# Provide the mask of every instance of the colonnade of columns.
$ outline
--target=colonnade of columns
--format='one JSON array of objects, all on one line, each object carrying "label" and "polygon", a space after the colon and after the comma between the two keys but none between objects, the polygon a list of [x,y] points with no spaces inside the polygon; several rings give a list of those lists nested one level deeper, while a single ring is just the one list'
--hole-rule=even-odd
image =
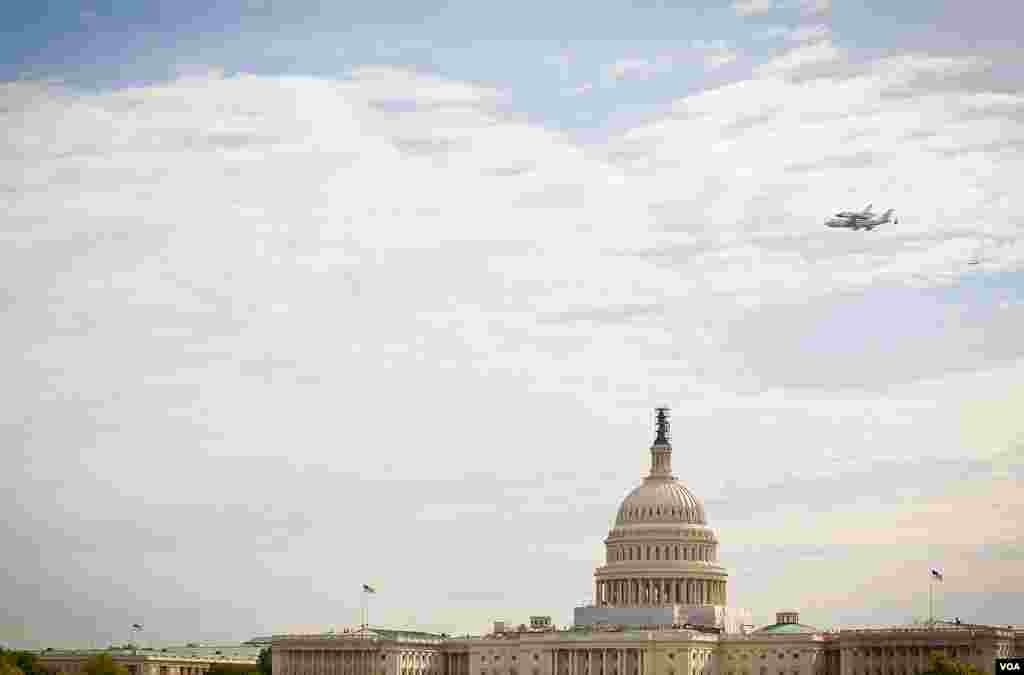
[{"label": "colonnade of columns", "polygon": [[303,649],[281,650],[280,660],[274,663],[275,675],[375,675],[382,669],[378,663],[380,659],[380,652],[371,650]]},{"label": "colonnade of columns", "polygon": [[726,584],[725,580],[709,579],[685,579],[641,578],[630,579],[600,580],[596,582],[595,595],[595,604],[602,606],[623,606],[669,604],[726,605]]},{"label": "colonnade of columns", "polygon": [[595,648],[593,649],[554,649],[551,654],[553,675],[643,675],[646,660],[643,648]]},{"label": "colonnade of columns", "polygon": [[443,654],[445,668],[444,672],[448,675],[469,675],[470,671],[470,653],[447,652]]}]

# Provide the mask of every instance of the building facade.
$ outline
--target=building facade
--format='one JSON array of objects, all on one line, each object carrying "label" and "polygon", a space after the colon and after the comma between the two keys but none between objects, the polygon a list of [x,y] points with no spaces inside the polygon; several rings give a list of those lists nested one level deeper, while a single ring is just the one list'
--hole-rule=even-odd
[{"label": "building facade", "polygon": [[[258,658],[258,650],[231,647],[223,650],[196,648],[170,648],[163,650],[46,650],[38,656],[40,667],[53,674],[75,675],[83,672],[84,665],[92,657],[102,653],[109,654],[115,662],[125,667],[129,675],[205,675],[213,664],[229,664],[235,666],[251,666],[255,671]],[[236,652],[226,654],[222,651]]]},{"label": "building facade", "polygon": [[545,617],[531,617],[531,624],[509,632],[501,621],[488,636],[455,638],[426,633],[365,628],[347,633],[311,635],[281,635],[271,638],[274,675],[921,675],[935,652],[954,656],[994,675],[994,658],[1021,654],[1021,632],[991,626],[936,623],[930,625],[863,630],[824,631],[801,623],[796,611],[778,612],[775,623],[753,631],[750,611],[729,605],[728,572],[718,559],[718,537],[709,526],[702,503],[672,474],[672,451],[668,409],[658,409],[650,472],[622,502],[606,541],[605,563],[594,572],[594,605],[575,608],[573,629],[555,631]]}]

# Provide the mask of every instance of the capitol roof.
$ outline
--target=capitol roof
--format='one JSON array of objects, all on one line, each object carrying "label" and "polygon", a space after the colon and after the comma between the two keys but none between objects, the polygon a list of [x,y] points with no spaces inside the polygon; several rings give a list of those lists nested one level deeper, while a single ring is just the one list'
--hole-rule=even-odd
[{"label": "capitol roof", "polygon": [[702,504],[690,491],[673,477],[668,479],[648,477],[642,484],[634,489],[623,501],[617,514],[616,525],[643,522],[670,522],[705,525],[706,519]]},{"label": "capitol roof", "polygon": [[757,629],[754,634],[812,634],[822,632],[820,629],[808,625],[796,623],[777,623]]},{"label": "capitol roof", "polygon": [[670,442],[668,412],[666,408],[659,408],[657,414],[657,435],[651,448],[652,462],[650,474],[622,502],[616,518],[616,526],[640,523],[676,523],[698,525],[707,525],[703,505],[671,472],[671,460],[672,448]]}]

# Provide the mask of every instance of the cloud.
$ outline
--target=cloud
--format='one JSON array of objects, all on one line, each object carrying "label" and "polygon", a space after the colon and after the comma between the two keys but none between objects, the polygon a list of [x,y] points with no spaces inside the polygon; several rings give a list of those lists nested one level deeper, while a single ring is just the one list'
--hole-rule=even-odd
[{"label": "cloud", "polygon": [[756,68],[755,72],[760,76],[781,75],[789,73],[806,72],[811,67],[844,62],[845,55],[843,51],[826,39],[814,41],[810,44],[801,46],[788,50]]},{"label": "cloud", "polygon": [[803,15],[819,15],[829,12],[831,8],[831,0],[797,0],[797,5]]},{"label": "cloud", "polygon": [[[358,597],[317,579],[384,577],[407,604],[441,607],[436,622],[472,629],[489,617],[445,609],[447,588],[486,588],[529,563],[522,533],[542,552],[559,589],[510,586],[525,616],[537,604],[569,607],[591,588],[590,566],[618,501],[646,470],[650,401],[676,406],[680,472],[689,485],[731,521],[730,541],[788,539],[810,566],[838,529],[862,547],[843,593],[888,571],[889,559],[868,556],[870,546],[898,534],[923,547],[924,532],[945,522],[942,507],[989,518],[971,547],[1011,543],[1013,509],[997,512],[979,484],[922,494],[902,512],[897,502],[917,470],[931,466],[936,482],[978,469],[969,454],[1013,441],[1012,413],[999,418],[999,436],[963,440],[964,401],[991,399],[1021,381],[1019,276],[1024,260],[1014,199],[1022,167],[1021,92],[991,90],[978,75],[985,60],[900,52],[861,61],[825,40],[781,52],[751,77],[680,98],[622,132],[584,145],[511,111],[505,91],[413,70],[364,66],[339,79],[206,74],[112,91],[81,91],[57,82],[5,82],[0,205],[5,214],[0,276],[6,322],[0,442],[15,455],[0,495],[7,536],[22,543],[0,579],[0,594],[18,598],[18,617],[0,615],[0,625],[51,626],[55,640],[93,634],[126,606],[158,607],[177,632],[193,630],[198,603],[225,625],[252,625],[252,609],[230,604],[260,587],[278,625],[337,621],[340,610],[358,616]],[[424,555],[430,589],[403,579],[409,551],[462,546],[471,526],[495,562],[485,569]],[[901,224],[865,234],[822,228],[827,214],[869,203],[897,207]],[[829,485],[849,503],[837,515],[796,516],[826,497],[814,485]],[[408,533],[346,558],[338,541],[368,541],[383,526]],[[227,560],[179,544],[190,535],[237,552]],[[657,58],[618,64],[619,79],[648,76]],[[778,453],[691,452],[684,448],[785,447]],[[1017,464],[1000,464],[999,494],[1008,499]],[[991,554],[992,582],[1019,583]],[[66,599],[70,587],[110,600]],[[841,479],[862,484],[864,502]],[[822,613],[845,606],[830,595]],[[418,513],[430,527],[407,529]],[[566,546],[565,532],[589,533]],[[983,256],[983,271],[962,263]]]},{"label": "cloud", "polygon": [[777,9],[795,9],[805,16],[823,15],[831,10],[831,0],[737,0],[732,3],[732,9],[737,15],[745,17],[763,15]]},{"label": "cloud", "polygon": [[672,58],[666,54],[652,59],[638,58],[628,58],[620,59],[606,66],[604,70],[604,77],[606,81],[616,82],[626,80],[645,80],[657,74],[664,73],[671,69],[673,62]]},{"label": "cloud", "polygon": [[786,33],[786,39],[795,42],[816,42],[830,38],[831,31],[827,26],[820,24],[814,25],[806,25],[795,28]]},{"label": "cloud", "polygon": [[594,85],[591,83],[585,83],[576,87],[565,90],[565,94],[572,96],[576,96],[584,94],[589,92],[594,89]]},{"label": "cloud", "polygon": [[740,16],[754,16],[769,13],[775,6],[774,0],[737,0],[732,3],[732,7],[735,13]]}]

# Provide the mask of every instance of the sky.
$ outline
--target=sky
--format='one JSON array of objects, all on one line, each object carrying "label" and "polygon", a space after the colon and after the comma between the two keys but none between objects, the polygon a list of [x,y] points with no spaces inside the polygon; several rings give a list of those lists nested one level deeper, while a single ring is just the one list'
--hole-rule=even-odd
[{"label": "sky", "polygon": [[[1021,3],[788,0],[497,3],[493,2],[64,1],[5,4],[0,11],[0,412],[0,644],[16,647],[99,646],[125,641],[139,622],[144,644],[233,641],[275,633],[341,629],[359,623],[362,583],[371,584],[370,623],[463,634],[545,613],[562,626],[588,601],[618,504],[648,471],[654,406],[672,406],[675,474],[703,501],[729,574],[729,604],[750,609],[758,625],[791,607],[819,628],[899,623],[927,617],[930,567],[946,575],[936,590],[937,616],[1018,625],[1024,593],[1024,341],[1024,204],[1024,54],[1015,34],[1024,19]],[[826,217],[870,204],[899,218],[871,232],[824,228]]]}]

